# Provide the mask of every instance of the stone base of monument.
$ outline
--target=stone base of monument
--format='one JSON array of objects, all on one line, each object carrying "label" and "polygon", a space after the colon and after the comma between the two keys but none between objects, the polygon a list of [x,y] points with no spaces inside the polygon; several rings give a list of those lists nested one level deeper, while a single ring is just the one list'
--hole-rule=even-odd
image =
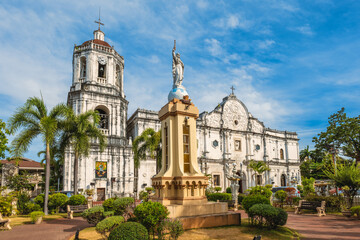
[{"label": "stone base of monument", "polygon": [[171,218],[186,217],[204,215],[218,214],[227,213],[228,211],[228,204],[225,202],[207,202],[203,204],[185,205],[179,205],[175,204],[169,205],[166,206],[170,213],[169,216]]},{"label": "stone base of monument", "polygon": [[185,230],[189,229],[200,228],[217,227],[222,226],[237,225],[241,225],[241,214],[237,212],[227,212],[225,213],[206,215],[194,216],[182,217],[178,218],[182,223]]}]

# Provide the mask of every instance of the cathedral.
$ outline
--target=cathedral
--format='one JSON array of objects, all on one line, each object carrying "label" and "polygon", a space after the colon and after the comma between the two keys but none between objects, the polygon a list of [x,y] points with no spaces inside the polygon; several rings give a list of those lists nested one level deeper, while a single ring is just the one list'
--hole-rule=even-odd
[{"label": "cathedral", "polygon": [[[73,55],[73,76],[67,102],[77,114],[92,110],[98,111],[101,119],[98,127],[107,137],[107,145],[105,151],[101,152],[95,139],[92,145],[89,156],[80,158],[78,182],[79,190],[95,189],[94,199],[99,201],[115,196],[131,196],[152,185],[150,180],[156,173],[156,164],[154,159],[147,159],[141,162],[140,167],[136,176],[133,162],[132,141],[147,128],[152,128],[156,131],[161,129],[158,112],[139,108],[127,119],[128,102],[125,98],[123,82],[124,70],[124,58],[111,46],[104,39],[105,34],[101,31],[99,23],[99,29],[94,32],[94,39],[85,42],[80,45],[75,45]],[[250,113],[244,104],[232,93],[223,98],[222,102],[211,111],[201,113],[196,122],[197,128],[197,150],[198,162],[202,172],[210,178],[212,187],[220,186],[224,190],[231,185],[225,176],[225,163],[235,163],[238,170],[237,174],[242,177],[239,192],[245,192],[247,188],[260,184],[271,184],[275,186],[284,186],[300,184],[299,138],[295,132],[281,131],[268,128]],[[64,168],[64,191],[73,191],[73,174],[74,153],[70,147],[65,151]],[[270,169],[259,176],[248,167],[250,160],[266,162]],[[183,80],[179,78],[180,85]]]}]

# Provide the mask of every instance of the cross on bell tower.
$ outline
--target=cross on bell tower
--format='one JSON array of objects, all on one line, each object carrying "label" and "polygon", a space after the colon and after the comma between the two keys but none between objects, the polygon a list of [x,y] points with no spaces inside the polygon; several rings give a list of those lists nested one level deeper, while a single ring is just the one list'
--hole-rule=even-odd
[{"label": "cross on bell tower", "polygon": [[234,95],[234,92],[235,88],[233,86],[230,88],[232,91],[231,95]]},{"label": "cross on bell tower", "polygon": [[100,25],[104,26],[104,23],[101,22],[100,13],[100,7],[99,10],[99,20],[94,22],[96,23],[100,26],[98,26],[98,30],[101,31],[100,27],[102,26]]}]

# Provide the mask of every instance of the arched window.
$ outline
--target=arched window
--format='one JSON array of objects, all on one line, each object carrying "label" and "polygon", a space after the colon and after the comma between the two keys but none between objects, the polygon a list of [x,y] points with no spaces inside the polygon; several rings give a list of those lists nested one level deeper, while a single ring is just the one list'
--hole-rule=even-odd
[{"label": "arched window", "polygon": [[280,159],[283,160],[284,160],[284,153],[283,149],[280,149]]},{"label": "arched window", "polygon": [[283,174],[281,176],[281,186],[286,186],[286,176],[287,175]]},{"label": "arched window", "polygon": [[99,63],[98,70],[98,77],[105,78],[106,78],[106,64],[103,64]]},{"label": "arched window", "polygon": [[184,166],[184,172],[186,173],[190,173],[190,150],[189,133],[189,126],[187,125],[183,125],[183,148]]},{"label": "arched window", "polygon": [[95,109],[98,113],[98,114],[100,117],[100,121],[98,125],[98,128],[103,129],[108,129],[109,125],[109,116],[108,112],[104,109],[100,107],[99,107]]},{"label": "arched window", "polygon": [[85,78],[86,76],[86,57],[81,57],[80,60],[80,78]]}]

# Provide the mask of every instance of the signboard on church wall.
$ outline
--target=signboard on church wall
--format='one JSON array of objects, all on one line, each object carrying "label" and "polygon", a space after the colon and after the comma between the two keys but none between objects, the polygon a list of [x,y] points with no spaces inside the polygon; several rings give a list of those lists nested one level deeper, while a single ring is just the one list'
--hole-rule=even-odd
[{"label": "signboard on church wall", "polygon": [[107,178],[107,162],[104,162],[96,161],[95,170],[95,178]]}]

